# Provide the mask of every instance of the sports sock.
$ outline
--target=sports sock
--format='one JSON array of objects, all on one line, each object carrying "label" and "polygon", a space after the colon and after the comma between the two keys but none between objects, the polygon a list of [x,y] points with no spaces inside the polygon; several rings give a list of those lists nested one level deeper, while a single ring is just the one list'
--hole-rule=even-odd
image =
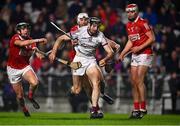
[{"label": "sports sock", "polygon": [[22,110],[23,112],[27,112],[28,110],[25,105],[23,108],[22,106]]},{"label": "sports sock", "polygon": [[24,98],[19,98],[19,103],[22,108],[26,105],[25,104]]},{"label": "sports sock", "polygon": [[25,103],[24,98],[19,98],[19,103],[21,107],[23,112],[27,112],[28,110],[25,105]]},{"label": "sports sock", "polygon": [[139,104],[139,102],[134,102],[134,110],[139,110],[140,109]]},{"label": "sports sock", "polygon": [[33,98],[34,93],[38,86],[36,85],[34,86],[30,86],[29,89],[28,98],[31,99]]},{"label": "sports sock", "polygon": [[140,104],[140,108],[144,110],[146,110],[146,102],[144,101],[143,100]]},{"label": "sports sock", "polygon": [[96,107],[92,106],[92,110],[93,112],[97,112],[98,110],[97,105]]},{"label": "sports sock", "polygon": [[100,110],[100,108],[98,104],[97,103],[96,109],[99,110]]}]

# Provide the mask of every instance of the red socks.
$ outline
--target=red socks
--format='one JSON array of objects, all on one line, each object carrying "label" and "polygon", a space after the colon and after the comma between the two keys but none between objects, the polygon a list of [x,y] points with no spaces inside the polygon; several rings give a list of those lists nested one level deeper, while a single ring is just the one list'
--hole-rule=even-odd
[{"label": "red socks", "polygon": [[26,106],[22,107],[22,111],[25,112],[27,112],[29,110],[25,107]]},{"label": "red socks", "polygon": [[139,102],[134,102],[134,110],[139,110],[140,109],[139,104]]},{"label": "red socks", "polygon": [[134,102],[134,110],[138,110],[141,109],[146,110],[146,102],[144,101],[140,102],[142,103],[136,102]]},{"label": "red socks", "polygon": [[31,89],[28,94],[28,98],[31,99],[33,98],[33,91]]},{"label": "red socks", "polygon": [[140,104],[140,109],[146,110],[146,102],[144,101],[143,100]]}]

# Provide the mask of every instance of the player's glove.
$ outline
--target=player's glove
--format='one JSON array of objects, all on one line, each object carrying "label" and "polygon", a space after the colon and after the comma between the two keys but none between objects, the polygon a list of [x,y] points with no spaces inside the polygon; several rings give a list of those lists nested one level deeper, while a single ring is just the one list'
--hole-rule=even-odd
[{"label": "player's glove", "polygon": [[110,73],[113,69],[115,65],[115,62],[113,61],[109,62],[105,65],[105,71],[108,73]]}]

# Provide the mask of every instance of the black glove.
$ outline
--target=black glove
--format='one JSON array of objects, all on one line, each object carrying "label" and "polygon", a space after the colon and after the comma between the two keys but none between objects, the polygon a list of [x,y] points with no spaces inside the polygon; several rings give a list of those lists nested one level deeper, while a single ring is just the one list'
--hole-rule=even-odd
[{"label": "black glove", "polygon": [[110,73],[113,69],[115,65],[115,62],[113,61],[109,62],[105,65],[105,71],[108,73]]}]

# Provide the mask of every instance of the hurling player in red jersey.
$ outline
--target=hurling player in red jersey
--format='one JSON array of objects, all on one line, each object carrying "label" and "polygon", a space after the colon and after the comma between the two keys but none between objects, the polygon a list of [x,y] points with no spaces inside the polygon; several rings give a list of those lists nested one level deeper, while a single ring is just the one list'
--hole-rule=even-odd
[{"label": "hurling player in red jersey", "polygon": [[[17,98],[24,114],[27,117],[31,116],[30,115],[27,108],[25,104],[23,90],[22,85],[22,81],[21,83],[22,78],[25,80],[30,84],[28,96],[29,101],[32,103],[35,109],[39,109],[40,108],[39,104],[35,101],[33,96],[36,89],[38,85],[38,79],[35,73],[32,68],[29,64],[29,60],[31,56],[33,53],[33,48],[37,47],[36,46],[36,43],[47,43],[47,40],[44,38],[36,39],[32,39],[30,36],[30,25],[27,23],[23,22],[16,24],[16,33],[11,39],[9,45],[9,55],[7,63],[7,71],[8,77],[13,88],[16,93]],[[35,54],[40,58],[42,58],[42,55],[37,53]]]},{"label": "hurling player in red jersey", "polygon": [[142,118],[146,113],[147,115],[146,102],[146,88],[144,83],[144,79],[149,67],[151,67],[152,63],[153,57],[152,45],[155,40],[155,38],[154,34],[147,21],[139,17],[138,12],[138,6],[135,4],[128,4],[126,7],[126,11],[129,22],[126,24],[126,28],[128,35],[128,41],[125,47],[119,56],[119,58],[121,61],[123,60],[125,55],[130,51],[132,52],[131,64],[131,68],[130,73],[131,71],[131,77],[132,91],[134,108],[130,117],[131,118]]},{"label": "hurling player in red jersey", "polygon": [[[77,17],[77,24],[73,26],[70,30],[70,33],[72,33],[78,30],[80,27],[88,25],[88,21],[89,17],[87,13],[79,13]],[[70,57],[71,61],[74,59],[75,55],[75,49],[74,51],[75,48],[73,48],[70,54]],[[71,42],[73,46],[74,47],[78,44],[76,40],[75,41],[71,40]]]}]

